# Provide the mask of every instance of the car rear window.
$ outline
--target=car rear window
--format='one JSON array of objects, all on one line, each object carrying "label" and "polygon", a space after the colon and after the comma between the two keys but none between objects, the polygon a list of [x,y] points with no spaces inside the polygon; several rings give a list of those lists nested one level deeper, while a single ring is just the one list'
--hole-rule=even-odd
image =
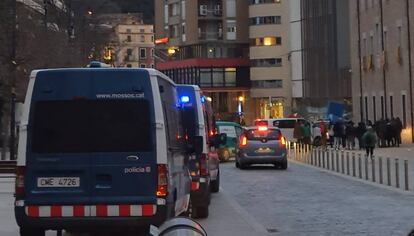
[{"label": "car rear window", "polygon": [[224,134],[228,135],[227,136],[227,137],[231,137],[232,138],[237,137],[237,135],[236,130],[234,126],[219,126],[219,133]]},{"label": "car rear window", "polygon": [[196,136],[196,128],[198,124],[197,123],[196,111],[194,107],[184,107],[182,111],[183,126],[185,134],[191,139],[195,136]]},{"label": "car rear window", "polygon": [[261,131],[257,129],[251,129],[246,131],[246,135],[248,140],[261,140],[265,138],[265,139],[272,140],[276,140],[280,139],[281,135],[281,133],[279,130],[275,129],[269,129],[262,131]]},{"label": "car rear window", "polygon": [[273,126],[280,128],[294,128],[295,124],[295,120],[277,120],[273,122]]},{"label": "car rear window", "polygon": [[152,151],[152,141],[149,102],[145,100],[75,100],[73,101],[39,101],[34,103],[32,107],[31,122],[32,129],[31,140],[32,153],[74,153],[97,152],[119,152]]}]

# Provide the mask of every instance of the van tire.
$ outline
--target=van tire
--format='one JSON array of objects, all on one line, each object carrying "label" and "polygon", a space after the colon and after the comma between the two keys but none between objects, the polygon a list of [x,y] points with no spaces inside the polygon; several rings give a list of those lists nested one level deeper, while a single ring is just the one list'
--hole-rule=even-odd
[{"label": "van tire", "polygon": [[219,192],[220,184],[220,169],[218,169],[216,180],[211,181],[211,185],[210,186],[211,192],[215,193]]},{"label": "van tire", "polygon": [[20,228],[20,236],[45,236],[45,230],[40,229],[26,228]]},{"label": "van tire", "polygon": [[201,218],[207,218],[209,215],[209,208],[208,206],[204,206],[202,207],[198,207],[194,208],[192,218],[200,219]]}]

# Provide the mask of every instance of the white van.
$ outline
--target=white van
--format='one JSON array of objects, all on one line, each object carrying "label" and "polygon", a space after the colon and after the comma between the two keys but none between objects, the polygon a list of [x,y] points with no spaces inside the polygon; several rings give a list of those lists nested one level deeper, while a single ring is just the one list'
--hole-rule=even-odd
[{"label": "white van", "polygon": [[303,118],[278,118],[276,119],[259,119],[255,120],[255,125],[258,126],[262,126],[275,127],[279,128],[285,138],[289,141],[294,142],[299,141],[294,138],[294,128],[296,123],[299,122],[299,124],[303,122],[310,125],[308,121]]},{"label": "white van", "polygon": [[65,230],[77,232],[90,232],[132,230],[148,232],[150,225],[160,225],[167,219],[185,212],[188,208],[190,196],[191,182],[187,165],[188,157],[183,135],[175,83],[165,75],[153,69],[99,68],[89,68],[41,70],[32,72],[27,92],[20,130],[15,195],[15,216],[20,229],[20,236],[44,236],[46,230]]}]

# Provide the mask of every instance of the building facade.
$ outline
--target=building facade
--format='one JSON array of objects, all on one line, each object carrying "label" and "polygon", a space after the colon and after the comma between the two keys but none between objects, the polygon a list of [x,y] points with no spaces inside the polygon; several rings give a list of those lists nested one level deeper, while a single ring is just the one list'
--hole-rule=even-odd
[{"label": "building facade", "polygon": [[243,116],[246,123],[250,123],[255,117],[254,101],[250,100],[250,62],[248,57],[249,49],[249,32],[248,1],[226,0],[155,0],[155,31],[156,37],[161,43],[157,45],[156,53],[156,68],[162,71],[172,78],[176,83],[197,84],[202,88],[203,92],[212,98],[212,103],[218,119],[239,121]]},{"label": "building facade", "polygon": [[131,67],[154,68],[154,34],[153,25],[148,25],[143,23],[141,14],[116,14],[118,19],[122,19],[122,21],[118,22],[114,25],[115,38],[111,46],[111,51],[113,51],[115,55],[114,60],[114,65],[117,67]]},{"label": "building facade", "polygon": [[256,113],[256,117],[261,118],[279,118],[287,116],[291,111],[292,92],[291,83],[290,44],[290,34],[289,1],[275,0],[250,0],[249,11],[250,60],[251,64],[250,72],[251,78],[251,88],[250,92],[251,98],[255,100]]},{"label": "building facade", "polygon": [[[330,102],[334,101],[344,103],[347,105],[351,104],[351,71],[349,35],[349,17],[348,4],[353,1],[343,0],[292,0],[291,3],[293,12],[291,17],[296,18],[292,20],[292,29],[295,34],[301,36],[301,47],[295,43],[292,52],[293,60],[297,60],[298,50],[301,52],[302,62],[297,65],[293,64],[292,69],[294,83],[293,87],[294,95],[294,106],[296,111],[302,114],[306,114],[312,118],[318,118],[326,113],[325,109]],[[298,34],[298,24],[300,24],[301,32]],[[300,17],[297,17],[297,10],[300,10]],[[315,114],[311,113],[315,110]]]},{"label": "building facade", "polygon": [[409,0],[380,1],[376,0],[349,1],[349,7],[351,14],[351,41],[352,63],[352,92],[354,117],[359,120],[374,122],[381,119],[400,118],[404,128],[402,136],[404,142],[413,142],[413,101],[412,72],[413,68],[411,60],[413,40],[411,35],[413,31],[414,9],[414,3]]}]

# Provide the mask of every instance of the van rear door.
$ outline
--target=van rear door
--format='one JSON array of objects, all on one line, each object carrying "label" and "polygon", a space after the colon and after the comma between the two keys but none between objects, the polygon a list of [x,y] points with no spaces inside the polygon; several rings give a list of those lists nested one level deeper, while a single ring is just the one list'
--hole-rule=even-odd
[{"label": "van rear door", "polygon": [[134,204],[155,204],[156,181],[156,171],[155,128],[152,94],[148,72],[139,70],[85,69],[77,71],[70,70],[39,73],[35,83],[28,130],[28,149],[25,184],[26,188],[26,202],[30,204],[48,205],[59,204],[63,205]]}]

